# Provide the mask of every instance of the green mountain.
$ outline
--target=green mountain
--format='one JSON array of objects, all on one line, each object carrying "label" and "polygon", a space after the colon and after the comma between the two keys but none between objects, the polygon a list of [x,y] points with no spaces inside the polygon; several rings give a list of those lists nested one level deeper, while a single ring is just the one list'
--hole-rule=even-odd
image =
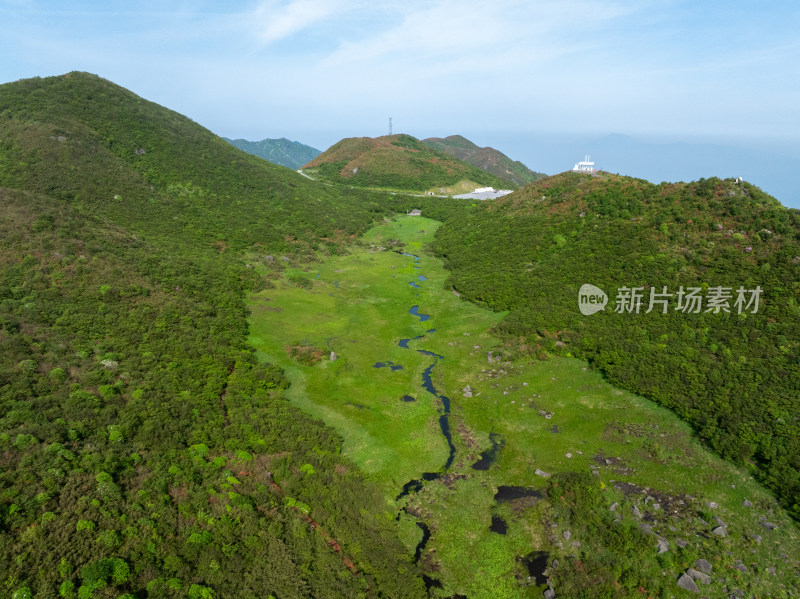
[{"label": "green mountain", "polygon": [[291,141],[285,138],[275,139],[265,139],[255,142],[242,139],[231,140],[223,137],[227,141],[238,148],[244,151],[274,163],[296,170],[319,155],[322,151],[296,141]]},{"label": "green mountain", "polygon": [[512,160],[502,153],[490,147],[482,148],[460,135],[454,135],[443,138],[429,138],[422,140],[422,143],[490,173],[506,181],[514,188],[519,187],[543,178],[548,175],[532,171],[521,162]]},{"label": "green mountain", "polygon": [[[541,597],[549,578],[559,596],[693,596],[677,584],[688,577],[710,594],[775,596],[798,587],[797,531],[773,498],[745,475],[757,476],[798,519],[800,236],[798,215],[747,183],[716,179],[658,186],[625,177],[566,174],[539,180],[496,202],[476,203],[371,191],[357,185],[429,191],[447,174],[460,185],[504,185],[408,136],[343,141],[337,162],[311,166],[309,174],[347,185],[326,185],[243,152],[192,121],[91,74],[73,73],[0,85],[0,597],[422,598],[428,596]],[[722,302],[729,310],[678,311],[613,310],[626,289],[684,302],[681,288]],[[608,383],[651,397],[691,423],[699,440],[743,467],[738,471],[700,449],[690,429],[667,412]],[[578,294],[586,282],[608,293],[607,309],[584,317]],[[758,308],[736,304],[737,288],[762,291]],[[713,573],[713,580],[686,573],[694,566]],[[605,374],[606,382],[587,363],[566,357],[584,356]],[[420,207],[424,216],[393,216]],[[463,298],[509,314],[481,310]],[[365,150],[349,160],[347,146]],[[451,272],[427,252],[432,246]]]},{"label": "green mountain", "polygon": [[39,596],[341,597],[424,596],[423,582],[396,535],[384,497],[341,457],[341,440],[333,431],[291,406],[283,395],[288,383],[279,369],[259,361],[247,341],[245,293],[273,284],[251,265],[265,262],[267,252],[282,253],[289,262],[311,251],[339,252],[345,239],[365,229],[385,209],[365,192],[332,189],[238,150],[190,120],[91,74],[73,73],[59,77],[25,80],[0,86],[0,492],[0,595]]},{"label": "green mountain", "polygon": [[[509,352],[572,354],[587,358],[617,384],[670,408],[693,426],[700,438],[722,456],[749,467],[798,519],[800,512],[800,259],[800,212],[786,208],[751,184],[710,178],[699,182],[654,185],[644,181],[616,176],[588,176],[568,173],[538,181],[498,201],[479,205],[467,216],[447,221],[437,237],[436,247],[452,271],[451,285],[464,297],[497,310],[512,311],[499,328],[506,337]],[[585,317],[579,309],[579,292],[584,284],[596,285],[609,296],[605,310]],[[691,289],[704,303],[695,306],[686,298]],[[631,290],[641,296],[642,308],[636,312]],[[758,307],[750,303],[756,289],[761,289]],[[651,292],[659,302],[650,310]]]},{"label": "green mountain", "polygon": [[409,135],[400,134],[375,138],[348,138],[341,140],[303,167],[304,172],[323,181],[345,184],[350,186],[384,188],[443,194],[464,193],[483,186],[491,186],[499,189],[508,187],[509,183],[496,176],[432,148]]}]

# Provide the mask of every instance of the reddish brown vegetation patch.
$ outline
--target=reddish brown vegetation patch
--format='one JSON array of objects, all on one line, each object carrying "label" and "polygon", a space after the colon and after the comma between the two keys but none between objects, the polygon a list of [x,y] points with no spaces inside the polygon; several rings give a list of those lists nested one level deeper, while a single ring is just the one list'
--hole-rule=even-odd
[{"label": "reddish brown vegetation patch", "polygon": [[307,345],[285,345],[284,349],[289,356],[304,365],[312,366],[318,363],[327,354],[324,350]]}]

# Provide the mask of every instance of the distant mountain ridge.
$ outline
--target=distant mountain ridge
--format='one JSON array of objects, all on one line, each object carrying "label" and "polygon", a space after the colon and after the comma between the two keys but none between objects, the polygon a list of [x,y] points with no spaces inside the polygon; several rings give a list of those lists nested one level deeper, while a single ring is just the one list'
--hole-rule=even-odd
[{"label": "distant mountain ridge", "polygon": [[517,186],[491,173],[429,146],[410,135],[400,134],[374,138],[364,137],[342,139],[303,167],[309,175],[326,181],[346,184],[351,186],[387,188],[441,194],[467,193],[478,187],[489,186],[500,189]]},{"label": "distant mountain ridge", "polygon": [[461,135],[452,135],[445,138],[439,138],[433,137],[422,140],[422,143],[452,156],[495,175],[517,187],[531,183],[547,176],[543,173],[533,171],[521,162],[513,160],[501,152],[491,147],[480,147]]},{"label": "distant mountain ridge", "polygon": [[236,147],[244,151],[269,161],[295,170],[317,157],[322,151],[296,141],[292,141],[285,138],[273,139],[267,138],[260,141],[250,141],[243,139],[231,139],[222,137]]}]

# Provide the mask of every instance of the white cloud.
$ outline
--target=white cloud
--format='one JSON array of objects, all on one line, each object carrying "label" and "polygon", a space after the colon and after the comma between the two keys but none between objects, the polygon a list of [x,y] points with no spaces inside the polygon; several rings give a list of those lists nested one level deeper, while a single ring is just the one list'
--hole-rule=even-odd
[{"label": "white cloud", "polygon": [[13,10],[28,0],[0,0],[0,75],[0,81],[77,69],[99,73],[220,131],[221,114],[242,129],[275,126],[337,129],[343,134],[380,134],[391,114],[397,130],[428,127],[431,133],[445,134],[468,127],[511,131],[524,127],[554,130],[637,132],[657,128],[692,132],[730,129],[798,134],[794,107],[800,99],[800,88],[790,72],[800,58],[800,45],[790,23],[800,11],[773,20],[754,12],[747,21],[738,14],[718,13],[691,0],[247,0],[227,3],[146,0],[151,11],[88,10],[86,1],[66,11],[57,3],[34,3],[31,9]]},{"label": "white cloud", "polygon": [[422,6],[412,3],[400,9],[398,24],[345,42],[335,51],[326,57],[323,63],[325,69],[356,71],[373,85],[378,80],[409,78],[416,81],[426,80],[433,85],[437,78],[457,75],[496,79],[511,75],[527,77],[529,69],[550,65],[567,56],[579,56],[593,47],[594,34],[603,30],[610,23],[642,8],[642,2],[589,1],[583,0],[569,3],[553,0],[524,1],[514,0],[496,0],[492,3],[479,0],[440,0],[434,4],[426,3]]},{"label": "white cloud", "polygon": [[258,37],[261,42],[268,44],[279,41],[322,21],[329,17],[340,8],[340,3],[336,0],[292,0],[287,4],[280,4],[273,1],[264,2],[248,16],[256,30]]}]

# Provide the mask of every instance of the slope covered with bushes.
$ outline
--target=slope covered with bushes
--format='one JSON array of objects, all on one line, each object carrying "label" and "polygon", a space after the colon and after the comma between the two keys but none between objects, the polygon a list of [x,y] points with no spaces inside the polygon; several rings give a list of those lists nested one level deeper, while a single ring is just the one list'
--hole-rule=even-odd
[{"label": "slope covered with bushes", "polygon": [[245,293],[269,284],[242,261],[244,249],[256,260],[272,250],[291,257],[312,251],[337,252],[346,238],[362,230],[386,209],[364,192],[334,191],[239,151],[192,122],[93,75],[74,73],[61,77],[21,81],[0,87],[0,474],[0,592],[1,596],[302,597],[424,596],[424,586],[403,545],[396,538],[383,496],[340,456],[341,440],[328,428],[296,410],[282,396],[287,383],[279,369],[259,363],[247,342]]},{"label": "slope covered with bushes", "polygon": [[[451,285],[467,298],[499,310],[512,310],[500,327],[506,338],[509,352],[541,353],[549,351],[586,357],[604,371],[613,382],[668,406],[693,425],[698,435],[723,456],[748,465],[796,517],[800,516],[800,306],[800,212],[787,209],[752,185],[718,178],[689,183],[655,185],[626,177],[565,174],[540,181],[502,199],[475,207],[467,217],[449,220],[439,231],[436,246],[452,271]],[[583,284],[594,284],[609,295],[605,310],[584,316],[579,309],[579,290]],[[686,294],[694,287],[703,304],[689,308]],[[638,313],[630,299],[634,292],[642,298]],[[750,292],[761,287],[757,311]],[[745,304],[737,304],[741,287]]]},{"label": "slope covered with bushes", "polygon": [[506,181],[515,188],[546,177],[543,173],[535,172],[519,161],[515,161],[496,149],[489,147],[480,147],[462,136],[454,135],[443,138],[429,138],[422,140],[424,144],[468,163],[476,167],[491,173]]}]

